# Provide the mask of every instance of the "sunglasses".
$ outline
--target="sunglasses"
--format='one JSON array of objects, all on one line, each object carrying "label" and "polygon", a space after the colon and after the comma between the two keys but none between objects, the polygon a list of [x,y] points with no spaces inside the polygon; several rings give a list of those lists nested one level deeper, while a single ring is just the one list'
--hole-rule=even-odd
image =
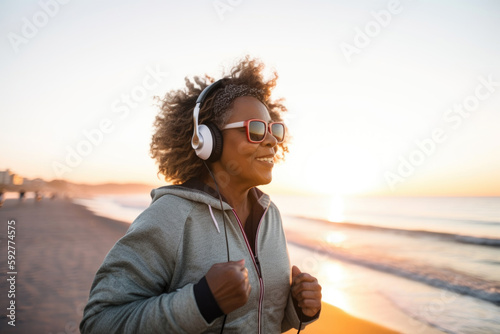
[{"label": "sunglasses", "polygon": [[278,143],[282,143],[284,141],[285,133],[285,127],[284,123],[280,122],[273,122],[267,123],[261,120],[255,119],[249,119],[249,120],[227,124],[221,130],[240,128],[244,127],[246,130],[247,138],[250,143],[259,143],[263,142],[267,134],[267,131],[275,137]]}]

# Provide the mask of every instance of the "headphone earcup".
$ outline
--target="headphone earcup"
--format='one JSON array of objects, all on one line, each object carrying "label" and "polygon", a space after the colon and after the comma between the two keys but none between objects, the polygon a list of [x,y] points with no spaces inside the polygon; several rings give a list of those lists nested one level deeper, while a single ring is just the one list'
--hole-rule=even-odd
[{"label": "headphone earcup", "polygon": [[198,130],[199,134],[203,139],[203,144],[198,147],[195,151],[197,156],[204,160],[211,162],[217,161],[220,157],[222,153],[222,134],[215,124],[210,123],[206,124],[199,125]]},{"label": "headphone earcup", "polygon": [[222,154],[223,146],[223,138],[222,133],[216,125],[212,123],[207,123],[206,127],[207,126],[211,132],[213,143],[212,151],[208,159],[206,159],[210,162],[214,162],[219,160]]}]

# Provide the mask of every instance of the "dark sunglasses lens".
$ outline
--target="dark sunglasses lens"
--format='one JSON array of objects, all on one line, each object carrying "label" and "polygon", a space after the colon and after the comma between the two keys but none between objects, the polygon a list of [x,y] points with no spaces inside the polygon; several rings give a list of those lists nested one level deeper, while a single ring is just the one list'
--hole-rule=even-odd
[{"label": "dark sunglasses lens", "polygon": [[262,122],[258,121],[251,121],[248,126],[249,136],[252,141],[262,141],[264,138],[266,131],[266,124]]},{"label": "dark sunglasses lens", "polygon": [[272,124],[271,128],[273,136],[277,139],[278,142],[282,142],[284,139],[285,130],[283,124],[275,123],[276,124]]}]

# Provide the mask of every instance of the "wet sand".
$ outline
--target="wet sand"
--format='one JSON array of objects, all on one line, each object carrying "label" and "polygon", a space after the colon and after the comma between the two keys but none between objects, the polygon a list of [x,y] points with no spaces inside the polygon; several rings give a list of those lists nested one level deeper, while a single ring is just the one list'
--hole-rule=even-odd
[{"label": "wet sand", "polygon": [[[108,251],[127,230],[130,225],[109,219],[95,216],[85,208],[74,204],[67,200],[60,199],[52,200],[44,199],[38,203],[33,199],[26,199],[23,203],[13,199],[6,201],[0,212],[0,234],[2,259],[5,259],[7,252],[7,220],[15,220],[16,233],[15,237],[16,257],[16,315],[15,328],[9,325],[5,312],[10,300],[6,297],[8,289],[6,279],[2,279],[0,283],[1,304],[0,325],[0,333],[80,333],[78,328],[94,276]],[[0,268],[3,276],[7,271],[7,261],[2,260]]]},{"label": "wet sand", "polygon": [[[6,267],[8,221],[15,220],[16,273],[15,278],[15,298],[7,298],[10,285],[4,277],[0,282],[0,309],[5,310],[0,313],[0,333],[79,333],[78,327],[93,279],[106,254],[118,239],[125,234],[130,225],[118,221],[96,216],[83,207],[63,199],[43,199],[40,203],[30,198],[21,203],[15,198],[6,201],[0,211],[0,246],[2,257],[0,269],[3,278],[10,270]],[[321,317],[317,322],[307,327],[302,333],[394,333],[377,325],[351,316],[329,304],[324,304]],[[6,310],[11,300],[15,300],[15,327],[10,326]],[[288,333],[296,333],[295,329]]]},{"label": "wet sand", "polygon": [[[310,334],[392,334],[396,332],[371,322],[354,317],[339,309],[329,304],[323,303],[321,314],[319,319],[315,322],[309,325],[302,331],[299,333]],[[298,333],[296,329],[286,331],[286,334],[293,334]]]}]

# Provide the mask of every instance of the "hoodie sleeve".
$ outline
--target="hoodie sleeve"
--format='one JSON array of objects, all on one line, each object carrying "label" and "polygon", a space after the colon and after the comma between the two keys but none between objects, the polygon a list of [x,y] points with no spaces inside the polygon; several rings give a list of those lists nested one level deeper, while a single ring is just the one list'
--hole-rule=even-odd
[{"label": "hoodie sleeve", "polygon": [[168,292],[176,259],[176,255],[182,235],[182,229],[178,227],[160,228],[166,221],[158,213],[162,211],[148,209],[136,219],[125,236],[111,249],[97,273],[91,288],[89,299],[80,326],[81,333],[200,333],[209,326],[198,308],[194,292],[194,284],[188,284],[177,290]]}]

